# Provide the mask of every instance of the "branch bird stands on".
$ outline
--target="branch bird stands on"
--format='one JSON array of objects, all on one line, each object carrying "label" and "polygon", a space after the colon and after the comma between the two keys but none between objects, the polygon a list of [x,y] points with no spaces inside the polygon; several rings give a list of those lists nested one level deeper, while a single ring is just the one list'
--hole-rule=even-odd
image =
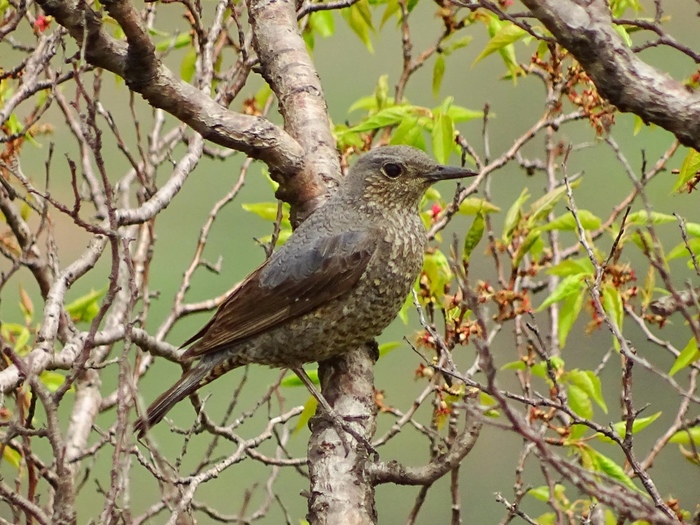
[{"label": "branch bird stands on", "polygon": [[362,156],[351,168],[334,195],[301,224],[282,247],[242,282],[223,303],[210,321],[182,346],[192,345],[182,354],[182,362],[188,366],[182,377],[150,405],[145,416],[137,421],[135,429],[139,436],[162,419],[175,404],[205,385],[233,369],[251,363],[298,370],[304,363],[324,360],[352,350],[378,336],[396,316],[421,270],[427,238],[419,213],[419,203],[425,191],[436,181],[474,176],[478,174],[466,169],[439,165],[421,151],[407,146],[388,146],[375,149]]}]

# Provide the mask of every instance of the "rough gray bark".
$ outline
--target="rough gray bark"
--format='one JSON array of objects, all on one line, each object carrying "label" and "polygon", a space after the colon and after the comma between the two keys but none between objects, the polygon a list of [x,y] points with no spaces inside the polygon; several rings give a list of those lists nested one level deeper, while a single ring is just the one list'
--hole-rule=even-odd
[{"label": "rough gray bark", "polygon": [[646,123],[653,123],[671,132],[685,145],[700,150],[700,95],[690,91],[681,83],[641,60],[623,41],[614,28],[609,8],[605,0],[523,0],[523,2],[554,36],[556,40],[570,52],[585,69],[601,94],[621,111],[635,113]]}]

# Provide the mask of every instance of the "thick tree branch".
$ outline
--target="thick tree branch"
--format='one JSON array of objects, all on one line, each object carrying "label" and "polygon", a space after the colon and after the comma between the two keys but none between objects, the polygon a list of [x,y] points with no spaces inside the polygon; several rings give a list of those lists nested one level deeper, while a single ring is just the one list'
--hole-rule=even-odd
[{"label": "thick tree branch", "polygon": [[309,215],[324,199],[328,188],[336,185],[340,174],[338,155],[331,132],[326,103],[318,74],[299,31],[294,1],[250,0],[249,5],[249,16],[253,31],[253,44],[261,63],[263,75],[278,97],[280,114],[284,117],[285,129],[304,147],[306,171],[279,191],[277,197],[292,204],[293,221],[299,222]]},{"label": "thick tree branch", "polygon": [[[364,446],[354,441],[352,449],[346,452],[332,422],[321,413],[311,420],[312,433],[308,448],[310,483],[310,492],[308,521],[315,525],[353,524],[360,525],[375,523],[377,519],[374,501],[374,488],[368,477],[369,454]],[[374,434],[376,425],[376,406],[374,398],[374,384],[373,363],[370,348],[366,346],[358,351],[321,363],[319,367],[319,375],[323,394],[330,406],[360,433],[369,438]]]},{"label": "thick tree branch", "polygon": [[483,423],[476,417],[472,417],[467,426],[457,437],[451,448],[443,455],[436,458],[426,465],[418,467],[408,467],[395,461],[372,465],[370,473],[373,484],[393,483],[401,485],[420,485],[429,486],[452,470],[457,467],[471,450],[476,442]]},{"label": "thick tree branch", "polygon": [[647,123],[653,123],[671,132],[685,145],[700,150],[700,95],[691,92],[679,82],[642,61],[627,47],[613,27],[610,10],[605,0],[523,0],[523,2],[554,36],[581,64],[594,82],[599,92],[621,111],[635,113]]},{"label": "thick tree branch", "polygon": [[124,78],[130,89],[139,93],[153,106],[163,109],[191,127],[206,139],[220,145],[243,152],[266,163],[272,171],[291,177],[303,168],[303,151],[297,142],[285,131],[263,118],[235,113],[222,106],[193,86],[175,77],[171,71],[161,63],[136,11],[127,0],[116,0],[104,3],[110,15],[118,21],[128,38],[128,44],[117,40],[110,36],[104,28],[100,16],[83,2],[76,0],[37,0],[46,13],[56,18],[57,22],[67,29],[78,45],[82,47],[85,58],[90,64],[106,69]]}]

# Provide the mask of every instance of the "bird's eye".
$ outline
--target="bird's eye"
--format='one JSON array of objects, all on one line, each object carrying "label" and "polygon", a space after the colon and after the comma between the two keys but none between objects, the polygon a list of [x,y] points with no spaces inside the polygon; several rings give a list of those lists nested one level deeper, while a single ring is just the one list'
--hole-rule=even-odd
[{"label": "bird's eye", "polygon": [[382,170],[385,175],[390,178],[394,179],[400,176],[403,172],[401,165],[394,163],[388,163],[383,165]]}]

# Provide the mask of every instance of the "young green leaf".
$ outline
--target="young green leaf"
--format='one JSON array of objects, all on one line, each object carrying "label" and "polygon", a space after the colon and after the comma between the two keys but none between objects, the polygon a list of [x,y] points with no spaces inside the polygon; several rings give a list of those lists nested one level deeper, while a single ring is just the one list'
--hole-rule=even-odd
[{"label": "young green leaf", "polygon": [[[304,384],[299,378],[296,374],[290,371],[284,378],[281,382],[279,386],[286,387],[295,387],[304,386]],[[318,376],[318,369],[312,370],[305,370],[309,378],[314,385],[319,385],[320,383]]]},{"label": "young green leaf", "polygon": [[607,414],[607,407],[602,395],[602,388],[600,379],[593,371],[574,369],[567,373],[566,378],[570,383],[575,385],[582,390]]},{"label": "young green leaf", "polygon": [[395,145],[407,145],[419,148],[425,150],[425,141],[423,135],[425,129],[420,123],[420,119],[412,117],[403,120],[396,128],[390,140],[390,144]]},{"label": "young green leaf", "polygon": [[525,255],[532,250],[536,243],[541,237],[541,233],[539,229],[535,228],[529,232],[525,239],[519,247],[517,252],[513,260],[512,267],[517,269]]},{"label": "young green leaf", "polygon": [[585,447],[587,452],[592,461],[592,466],[593,470],[599,471],[635,491],[639,491],[631,479],[625,472],[623,468],[611,459],[595,450],[589,447]]},{"label": "young green leaf", "polygon": [[634,226],[645,226],[649,224],[658,225],[673,222],[677,222],[677,219],[672,215],[655,212],[648,214],[646,210],[640,210],[630,214],[627,216],[626,226],[636,225]]},{"label": "young green leaf", "polygon": [[448,114],[439,112],[435,115],[433,129],[431,134],[432,140],[433,153],[437,161],[443,164],[447,164],[450,156],[454,148],[454,143],[455,130],[454,123]]},{"label": "young green leaf", "polygon": [[673,188],[673,192],[678,192],[683,190],[689,182],[697,177],[700,170],[700,153],[694,149],[690,148],[682,164],[677,181]]},{"label": "young green leaf", "polygon": [[318,403],[315,397],[309,396],[300,415],[296,425],[293,432],[295,435],[308,425],[308,423],[311,418],[316,412],[317,407]]},{"label": "young green leaf", "polygon": [[188,83],[192,81],[196,70],[196,66],[197,54],[194,48],[191,48],[184,56],[180,66],[180,75],[183,81]]},{"label": "young green leaf", "polygon": [[528,189],[524,188],[519,196],[506,213],[503,229],[503,238],[504,242],[509,242],[513,232],[518,225],[522,216],[522,212],[521,210],[524,203],[529,199],[530,195]]},{"label": "young green leaf", "polygon": [[497,51],[503,50],[503,49],[517,41],[527,34],[526,31],[510,22],[506,22],[501,27],[492,37],[486,46],[473,62],[472,67],[484,58]]},{"label": "young green leaf", "polygon": [[444,76],[445,70],[445,59],[443,54],[439,53],[436,58],[433,70],[432,85],[432,90],[434,98],[438,98],[439,93],[442,81]]},{"label": "young green leaf", "polygon": [[369,131],[382,128],[400,123],[404,119],[415,114],[417,108],[409,105],[402,105],[388,107],[379,111],[360,124],[349,129],[350,132],[360,132]]},{"label": "young green leaf", "polygon": [[308,22],[313,31],[317,33],[322,37],[327,38],[333,35],[335,31],[333,12],[329,10],[322,10],[311,13],[309,16]]},{"label": "young green leaf", "polygon": [[700,359],[700,348],[693,336],[688,343],[680,353],[676,359],[669,372],[669,375],[673,376],[674,374]]},{"label": "young green leaf", "polygon": [[[567,190],[565,186],[560,186],[550,191],[543,196],[539,198],[531,204],[529,215],[530,217],[530,224],[534,224],[537,220],[545,219],[559,200],[566,195]],[[582,179],[578,179],[570,183],[570,187],[573,189],[579,185]]]},{"label": "young green leaf", "polygon": [[564,277],[572,275],[576,275],[585,274],[593,276],[594,272],[593,266],[588,258],[583,258],[579,259],[567,259],[561,262],[557,265],[547,270],[548,274]]},{"label": "young green leaf", "polygon": [[485,228],[485,220],[484,215],[480,212],[478,212],[470,228],[465,237],[463,249],[463,260],[467,263],[470,259],[471,254],[482,238]]},{"label": "young green leaf", "polygon": [[[558,231],[573,231],[577,229],[576,221],[572,213],[566,213],[546,223],[542,228],[543,231],[555,230]],[[599,228],[601,223],[601,219],[590,212],[586,210],[579,210],[577,214],[580,223],[584,230],[593,230]]]},{"label": "young green leaf", "polygon": [[[632,433],[635,434],[642,430],[655,421],[660,416],[662,412],[659,412],[647,417],[635,419],[632,425]],[[627,422],[625,421],[620,421],[613,424],[614,431],[622,438],[625,437]],[[596,434],[596,437],[601,441],[611,443],[614,441],[603,434]]]},{"label": "young green leaf", "polygon": [[92,320],[99,311],[99,301],[106,292],[108,287],[105,287],[100,290],[92,290],[87,294],[77,299],[66,305],[66,310],[74,321],[77,322],[83,321],[88,322]]},{"label": "young green leaf", "polygon": [[622,329],[624,314],[624,309],[621,295],[619,289],[612,285],[603,285],[603,294],[602,301],[605,312],[616,325],[620,329]]},{"label": "young green leaf", "polygon": [[684,445],[690,445],[692,441],[696,445],[700,445],[700,426],[696,426],[687,429],[681,430],[675,433],[670,437],[669,442]]},{"label": "young green leaf", "polygon": [[360,0],[352,5],[348,8],[341,11],[348,24],[351,28],[364,44],[367,49],[370,53],[374,52],[373,46],[370,38],[370,34],[373,29],[371,14],[367,0]]},{"label": "young green leaf", "polygon": [[[450,106],[445,113],[452,118],[453,122],[464,122],[469,121],[475,119],[479,119],[483,118],[483,111],[473,110],[459,106],[454,105],[450,105]],[[493,119],[494,114],[490,112],[489,117]]]},{"label": "young green leaf", "polygon": [[558,333],[559,335],[559,344],[561,348],[565,348],[568,335],[580,313],[582,308],[584,298],[584,294],[580,293],[576,294],[573,294],[565,298],[561,306],[559,313]]},{"label": "young green leaf", "polygon": [[542,311],[549,306],[570,296],[571,295],[580,293],[585,288],[585,284],[583,281],[582,275],[579,274],[575,275],[570,275],[566,277],[559,283],[555,289],[544,301],[536,311]]},{"label": "young green leaf", "polygon": [[568,395],[568,400],[571,410],[583,418],[588,419],[593,418],[593,407],[591,399],[587,393],[584,390],[573,384],[569,384],[567,389]]},{"label": "young green leaf", "polygon": [[666,259],[667,261],[683,257],[689,257],[690,255],[688,248],[696,255],[700,254],[700,238],[695,237],[688,239],[687,246],[685,242],[680,243],[670,250],[668,254]]},{"label": "young green leaf", "polygon": [[466,215],[475,215],[479,213],[486,215],[486,214],[499,212],[502,210],[487,200],[473,197],[468,197],[459,205],[459,213]]},{"label": "young green leaf", "polygon": [[444,287],[452,279],[452,272],[446,257],[439,249],[434,252],[425,256],[423,270],[428,278],[430,285],[431,294],[441,302],[444,292]]}]

